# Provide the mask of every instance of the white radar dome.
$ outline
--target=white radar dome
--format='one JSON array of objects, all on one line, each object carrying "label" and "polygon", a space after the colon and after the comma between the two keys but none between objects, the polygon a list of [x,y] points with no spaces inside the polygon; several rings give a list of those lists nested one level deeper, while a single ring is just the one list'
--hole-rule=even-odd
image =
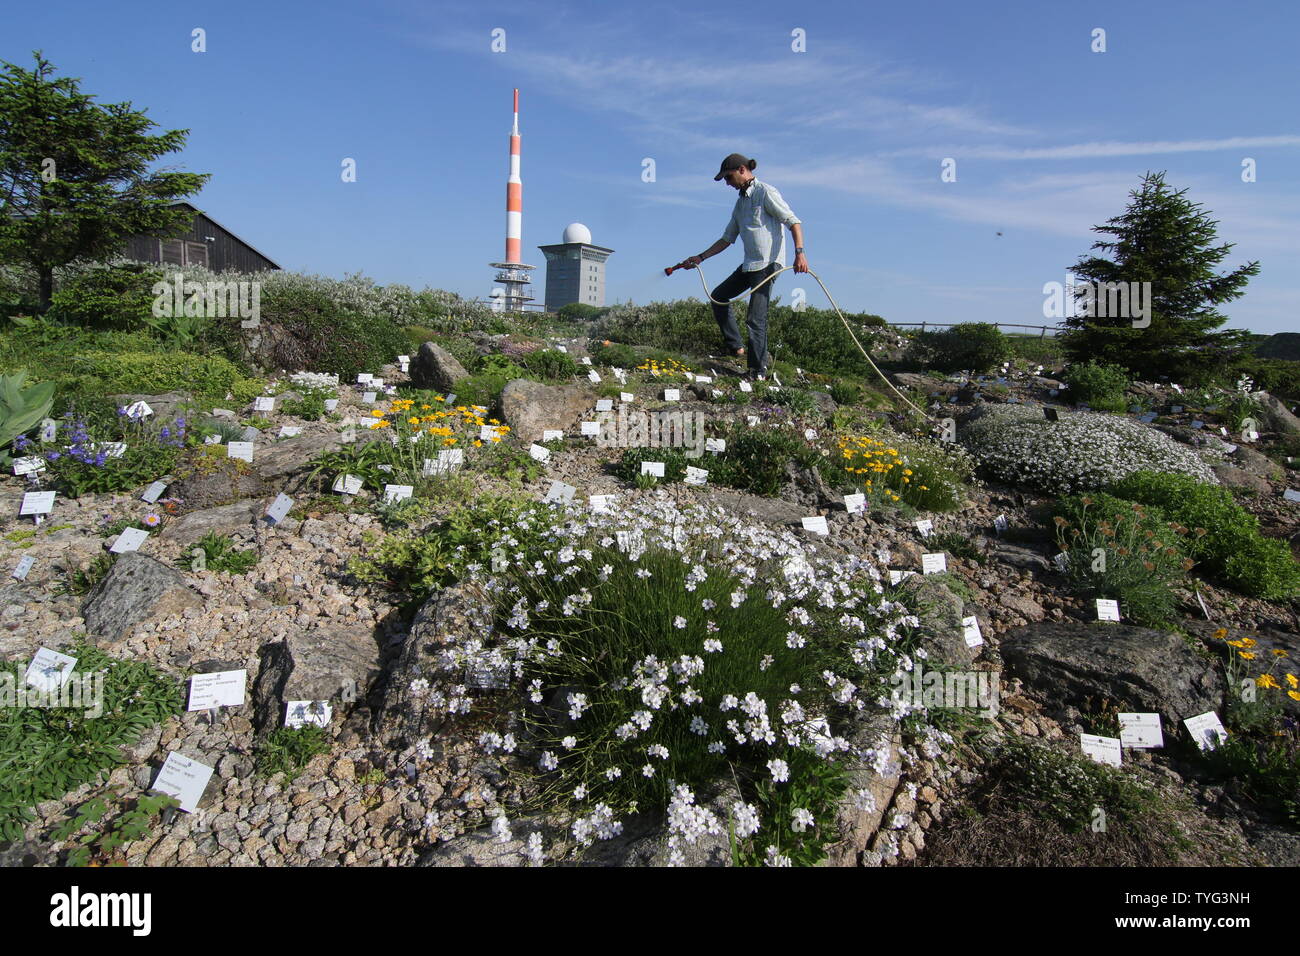
[{"label": "white radar dome", "polygon": [[583,224],[574,222],[570,224],[565,228],[562,241],[565,243],[578,243],[591,244],[592,239],[590,230]]}]

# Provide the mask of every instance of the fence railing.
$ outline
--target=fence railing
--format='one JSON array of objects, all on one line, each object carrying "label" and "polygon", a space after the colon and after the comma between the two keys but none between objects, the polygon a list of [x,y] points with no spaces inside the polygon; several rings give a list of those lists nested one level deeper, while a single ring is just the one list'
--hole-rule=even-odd
[{"label": "fence railing", "polygon": [[[1054,336],[1061,331],[1061,326],[1013,324],[1012,323],[981,323],[995,326],[999,328],[1018,328],[1040,330],[1040,339],[1045,337],[1050,330]],[[892,326],[917,326],[924,332],[928,327],[943,328],[968,323],[942,323],[922,321],[923,322],[888,322]]]}]

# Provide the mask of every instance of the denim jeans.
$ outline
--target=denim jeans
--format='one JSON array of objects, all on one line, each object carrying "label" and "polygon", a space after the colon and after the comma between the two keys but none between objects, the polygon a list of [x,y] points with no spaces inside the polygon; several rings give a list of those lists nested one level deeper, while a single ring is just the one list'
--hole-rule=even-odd
[{"label": "denim jeans", "polygon": [[[712,303],[712,308],[724,339],[727,350],[732,353],[746,344],[741,340],[737,324],[731,313],[730,300],[755,286],[779,270],[778,263],[771,263],[763,269],[745,272],[742,265],[711,292],[711,297],[728,304]],[[774,279],[749,297],[746,323],[748,334],[747,365],[751,372],[760,373],[765,371],[764,361],[767,353],[767,315]]]}]

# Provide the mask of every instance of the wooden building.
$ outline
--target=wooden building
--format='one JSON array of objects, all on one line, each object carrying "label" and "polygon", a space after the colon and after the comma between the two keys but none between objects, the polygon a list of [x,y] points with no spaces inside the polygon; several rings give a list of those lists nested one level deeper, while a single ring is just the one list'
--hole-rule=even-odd
[{"label": "wooden building", "polygon": [[195,214],[188,230],[168,240],[136,235],[128,240],[122,255],[134,260],[165,265],[201,265],[215,272],[234,271],[242,274],[266,270],[280,270],[280,266],[188,202],[176,201],[171,206],[188,208]]}]

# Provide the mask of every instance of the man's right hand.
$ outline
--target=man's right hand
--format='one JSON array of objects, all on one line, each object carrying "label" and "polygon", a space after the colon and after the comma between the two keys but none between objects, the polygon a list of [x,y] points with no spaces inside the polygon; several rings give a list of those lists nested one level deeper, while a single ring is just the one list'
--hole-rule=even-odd
[{"label": "man's right hand", "polygon": [[703,260],[699,255],[689,257],[682,262],[683,267],[690,268],[695,268],[699,266]]}]

